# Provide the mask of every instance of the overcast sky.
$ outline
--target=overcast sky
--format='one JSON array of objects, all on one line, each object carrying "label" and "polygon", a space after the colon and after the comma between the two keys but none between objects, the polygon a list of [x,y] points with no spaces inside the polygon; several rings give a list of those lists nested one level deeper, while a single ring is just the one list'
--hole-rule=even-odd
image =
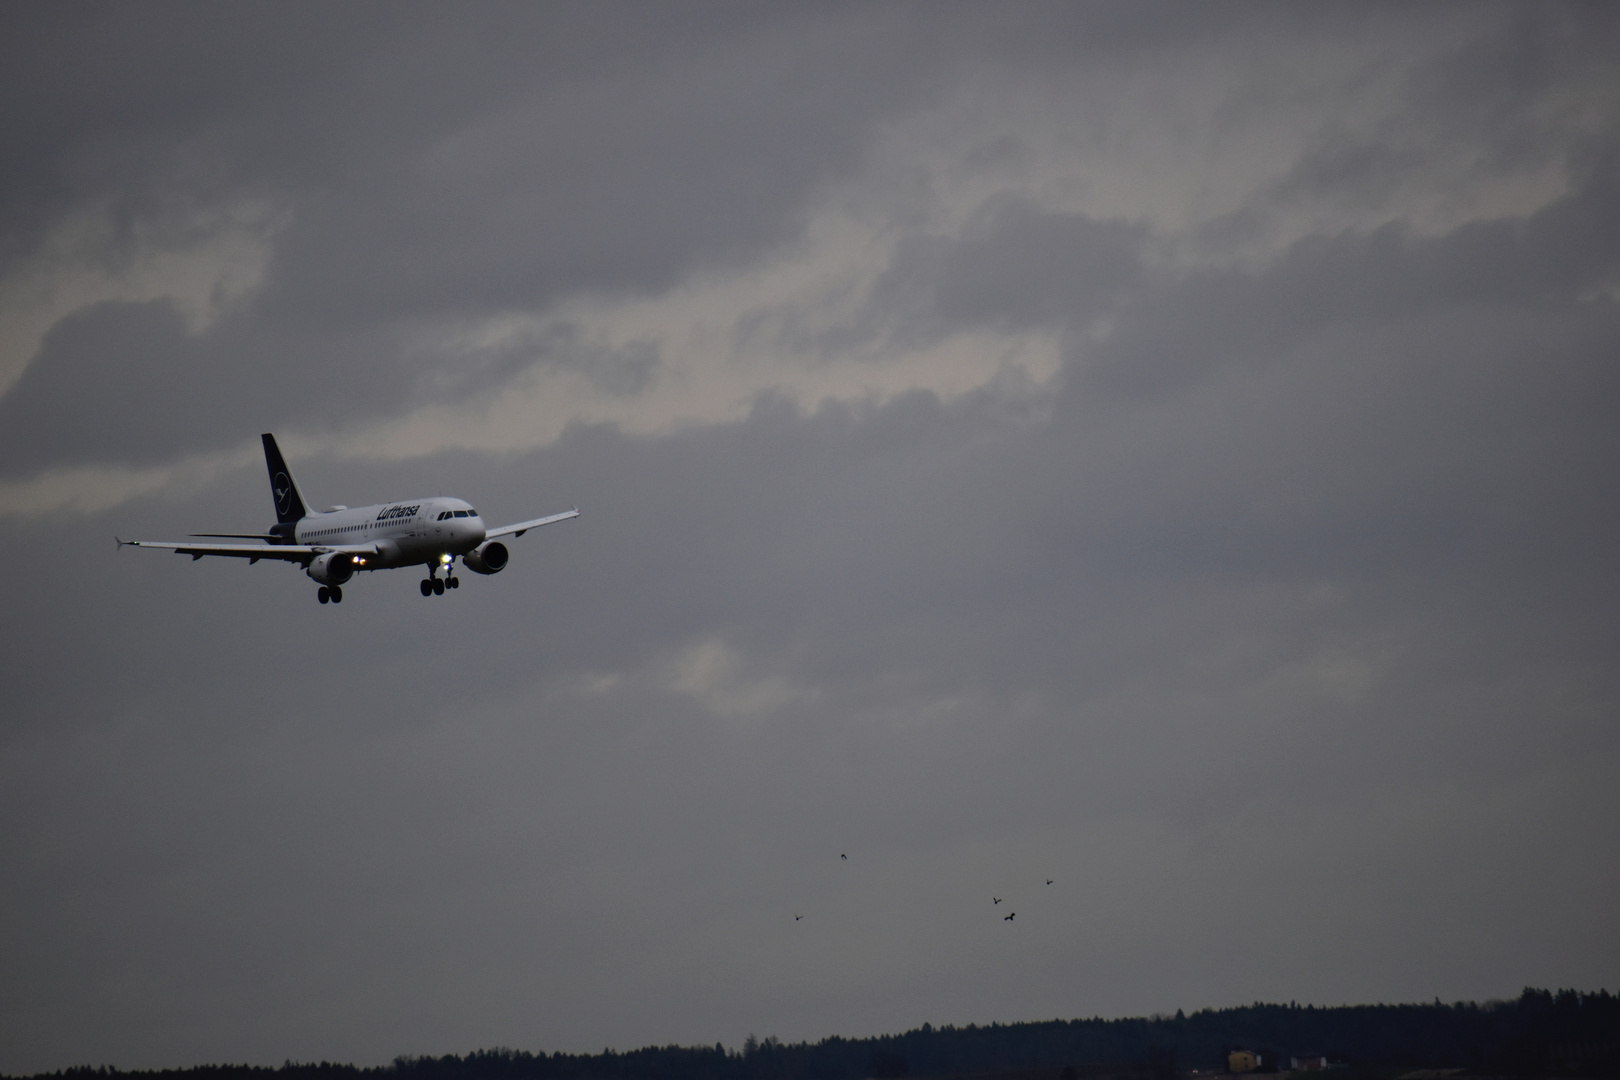
[{"label": "overcast sky", "polygon": [[[1525,985],[1615,988],[1620,967],[1620,570],[1620,9],[1610,5],[22,4],[0,9],[0,535],[12,558],[0,621],[0,1072],[328,1059],[367,1064],[502,1045],[541,1051],[867,1035],[921,1025],[1147,1013],[1277,999],[1322,1003],[1508,997]],[[262,530],[274,517],[257,436],[275,431],[312,505],[455,494],[498,524],[579,506],[584,516],[516,539],[507,571],[427,601],[412,570],[360,576],[331,608],[297,568],[116,549],[112,538]]]}]

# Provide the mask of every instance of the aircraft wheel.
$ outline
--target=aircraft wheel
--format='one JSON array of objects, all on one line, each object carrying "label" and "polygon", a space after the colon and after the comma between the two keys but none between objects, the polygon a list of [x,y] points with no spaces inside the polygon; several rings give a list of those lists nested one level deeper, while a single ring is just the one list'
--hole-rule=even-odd
[{"label": "aircraft wheel", "polygon": [[330,588],[330,594],[331,602],[335,604],[341,602],[343,598],[341,587],[334,586]]},{"label": "aircraft wheel", "polygon": [[425,597],[433,594],[433,582],[429,579],[423,579],[420,585],[421,594]]},{"label": "aircraft wheel", "polygon": [[433,591],[435,595],[443,595],[445,588],[444,582],[438,579],[434,579],[433,584]]},{"label": "aircraft wheel", "polygon": [[322,586],[318,590],[317,594],[318,602],[324,605],[329,602],[330,596],[329,588]]},{"label": "aircraft wheel", "polygon": [[455,577],[450,577],[446,583],[448,588],[455,589],[459,588],[459,578]]}]

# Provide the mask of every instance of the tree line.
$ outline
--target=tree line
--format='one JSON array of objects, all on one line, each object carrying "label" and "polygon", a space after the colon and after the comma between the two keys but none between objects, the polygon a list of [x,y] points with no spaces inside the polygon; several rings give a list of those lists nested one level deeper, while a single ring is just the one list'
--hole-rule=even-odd
[{"label": "tree line", "polygon": [[829,1037],[813,1044],[750,1036],[741,1048],[667,1046],[577,1055],[488,1048],[461,1055],[397,1058],[391,1065],[369,1068],[327,1062],[266,1067],[223,1065],[144,1071],[83,1067],[36,1075],[29,1080],[860,1080],[993,1074],[1012,1080],[1162,1080],[1221,1070],[1231,1049],[1258,1051],[1264,1070],[1286,1069],[1290,1055],[1319,1054],[1348,1063],[1351,1080],[1411,1069],[1462,1068],[1472,1075],[1512,1077],[1620,1077],[1620,995],[1527,989],[1510,1001],[1320,1007],[1268,1003],[1142,1018],[1054,1020],[1007,1024],[923,1026],[900,1034],[860,1039]]}]

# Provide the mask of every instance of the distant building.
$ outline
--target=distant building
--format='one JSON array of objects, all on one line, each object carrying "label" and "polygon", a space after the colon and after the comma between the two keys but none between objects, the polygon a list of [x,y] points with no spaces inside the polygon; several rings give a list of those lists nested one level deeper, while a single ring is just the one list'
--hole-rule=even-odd
[{"label": "distant building", "polygon": [[1227,1059],[1228,1071],[1232,1073],[1246,1073],[1255,1071],[1262,1063],[1261,1055],[1252,1051],[1242,1050],[1230,1052]]},{"label": "distant building", "polygon": [[1318,1071],[1327,1069],[1329,1065],[1326,1055],[1314,1054],[1291,1055],[1289,1068],[1293,1071]]}]

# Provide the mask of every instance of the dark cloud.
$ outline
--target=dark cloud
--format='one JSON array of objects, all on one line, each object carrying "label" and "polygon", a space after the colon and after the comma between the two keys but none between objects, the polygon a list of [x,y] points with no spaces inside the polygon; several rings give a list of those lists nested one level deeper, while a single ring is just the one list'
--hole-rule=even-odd
[{"label": "dark cloud", "polygon": [[234,417],[223,417],[211,406],[236,379],[212,369],[198,342],[186,335],[178,312],[167,301],[144,304],[102,304],[62,321],[48,338],[40,359],[0,402],[0,442],[9,471],[26,475],[46,464],[159,459],[196,444],[199,425],[207,429],[205,438],[217,439],[224,434],[221,424]]},{"label": "dark cloud", "polygon": [[874,289],[872,307],[890,318],[897,309],[907,312],[918,328],[968,325],[1021,328],[1040,324],[1079,328],[1117,304],[1126,293],[1139,287],[1145,274],[1142,257],[1148,230],[1131,223],[1096,221],[1084,216],[1045,213],[1015,199],[986,206],[959,238],[919,237],[901,246],[887,272]]},{"label": "dark cloud", "polygon": [[1591,132],[1580,94],[1568,95],[1564,89],[1597,73],[1620,40],[1620,17],[1600,6],[1558,5],[1538,16],[1519,8],[1506,8],[1507,18],[1488,31],[1463,36],[1452,48],[1412,73],[1408,88],[1417,107],[1442,119],[1448,136],[1484,135],[1489,157],[1480,166],[1491,169],[1548,163],[1559,155],[1567,139]]},{"label": "dark cloud", "polygon": [[1235,268],[1188,274],[1166,288],[1138,292],[1120,312],[1118,334],[1090,350],[1088,373],[1101,385],[1162,389],[1225,367],[1293,357],[1301,343],[1329,332],[1344,332],[1463,310],[1488,318],[1511,306],[1527,319],[1567,318],[1575,325],[1610,319],[1609,305],[1588,302],[1620,275],[1612,185],[1619,173],[1608,167],[1597,171],[1575,192],[1525,219],[1466,224],[1439,237],[1422,237],[1402,225],[1386,225],[1368,233],[1353,231],[1301,240],[1259,274]]},{"label": "dark cloud", "polygon": [[[1122,1013],[1270,998],[1324,1001],[1491,997],[1531,984],[1599,987],[1620,958],[1612,921],[1615,739],[1617,303],[1614,130],[1597,100],[1582,128],[1537,111],[1591,91],[1559,78],[1611,24],[1593,9],[1133,9],[750,8],[360,7],[15,9],[7,49],[91,58],[72,97],[57,63],[8,68],[4,130],[27,152],[6,166],[6,257],[25,266],[46,219],[112,194],[133,246],[151,209],[256,191],[285,203],[265,286],[197,326],[169,301],[96,303],[61,319],[0,405],[0,477],[24,483],[51,465],[160,464],[287,425],[328,437],[413,407],[487,399],[538,370],[578,373],[609,401],[656,400],[672,358],[658,337],[602,338],[552,300],[576,295],[653,296],[719,271],[742,274],[803,230],[818,189],[860,183],[877,132],[1010,63],[1031,80],[1170,50],[1218,69],[1236,43],[1444,38],[1405,87],[1426,120],[1486,147],[1481,168],[1520,167],[1490,132],[1569,162],[1569,189],[1532,213],[1435,230],[1392,217],[1295,236],[1269,257],[1221,262],[1209,237],[1321,198],[1363,208],[1421,184],[1429,160],[1400,138],[1304,141],[1235,215],[1167,237],[1164,216],[1101,218],[1008,184],[967,207],[959,229],[902,213],[876,284],[832,330],[790,298],[734,328],[742,358],[782,344],[827,359],[876,341],[935,343],[966,331],[1059,342],[1065,363],[1055,379],[813,402],[765,391],[739,419],[637,435],[580,420],[542,448],[374,461],[307,455],[291,462],[317,506],[432,491],[462,495],[499,522],[579,504],[584,517],[515,539],[510,569],[425,601],[408,573],[363,574],[334,609],[296,569],[114,549],[111,537],[261,529],[271,514],[261,466],[141,495],[106,511],[11,516],[0,699],[0,1070],[389,1058],[500,1045],[552,1050],[871,1033],[919,1024]],[[1026,879],[1061,882],[1020,914],[1016,940],[974,906]],[[1231,112],[1289,98],[1288,76],[1242,71]],[[515,312],[511,334],[444,345],[483,317]],[[1502,90],[1491,70],[1519,32],[1534,38]],[[989,139],[989,169],[1023,161],[1022,133]]]},{"label": "dark cloud", "polygon": [[[1602,541],[1504,554],[1477,536],[1482,524],[1534,535],[1545,494],[1535,483],[1502,483],[1459,533],[1412,515],[1412,506],[1449,497],[1448,448],[1397,395],[1352,400],[1306,376],[1285,398],[1312,411],[1301,422],[1258,408],[1211,425],[1231,401],[1189,400],[1162,424],[1149,408],[1108,423],[1076,396],[1043,428],[1017,424],[991,396],[949,407],[922,395],[878,411],[761,409],[746,425],[649,442],[583,429],[545,453],[496,468],[470,457],[392,473],[300,469],[318,500],[413,483],[469,493],[495,515],[577,497],[588,517],[523,539],[512,570],[434,609],[387,575],[359,583],[339,622],[309,623],[309,592],[286,572],[110,552],[91,537],[47,554],[14,595],[15,611],[39,632],[19,641],[11,692],[29,726],[8,736],[14,768],[45,753],[56,788],[10,784],[13,929],[6,948],[57,1054],[140,1056],[128,1042],[96,1040],[60,1017],[67,1004],[175,1033],[154,1056],[389,1055],[500,1040],[547,1046],[729,1036],[732,1014],[798,1034],[785,1012],[741,1000],[761,976],[731,965],[729,949],[777,950],[753,909],[810,895],[846,930],[845,898],[807,880],[801,862],[856,843],[939,887],[977,844],[1023,843],[1085,884],[1080,916],[1135,935],[1097,874],[1156,876],[1153,850],[1087,867],[1032,822],[1077,834],[1138,814],[1262,830],[1256,858],[1302,859],[1335,834],[1322,808],[1374,806],[1406,789],[1507,783],[1516,771],[1559,767],[1565,745],[1613,754],[1588,703],[1612,698],[1613,600]],[[1423,893],[1383,914],[1356,893],[1312,899],[1323,934],[1372,918],[1409,959],[1319,992],[1403,994],[1444,968],[1405,933],[1456,916],[1453,893]],[[756,678],[816,692],[733,728],[657,677],[692,641],[727,641]],[[1134,955],[1105,963],[1102,996],[1016,996],[1014,1005],[899,982],[913,1006],[965,1016],[1157,993],[1218,996],[1224,984],[1177,976],[1149,986]],[[1265,683],[1337,649],[1377,667],[1376,686],[1272,696]],[[1560,411],[1545,422],[1568,431],[1533,472],[1596,478],[1604,427]],[[1173,932],[1177,919],[1214,918],[1233,946],[1273,953],[1260,926],[1202,909],[1200,890],[1157,931],[1209,965],[1226,955]],[[1389,515],[1404,531],[1380,541],[1370,511],[1327,466],[1339,453],[1367,490],[1418,489]],[[1448,862],[1450,876],[1483,886],[1502,858],[1535,861],[1524,840],[1511,835]],[[1598,842],[1610,812],[1577,777],[1565,792],[1594,816],[1584,825],[1557,817],[1555,850]],[[673,984],[650,972],[644,992],[596,986],[602,967],[667,964],[693,1005],[668,1006]],[[148,526],[230,524],[212,498],[133,511]],[[1290,459],[1321,498],[1305,509],[1243,460]],[[908,894],[874,881],[852,902],[882,926]],[[372,1002],[321,1021],[292,1003],[340,989]],[[523,1021],[500,1000],[547,1000],[575,1033]],[[852,1002],[837,1024],[881,1029],[900,1012]],[[100,677],[64,689],[52,674],[61,655]],[[265,513],[256,470],[240,479],[248,521]],[[567,689],[588,673],[620,673],[620,684],[592,695]],[[136,977],[168,987],[132,1006],[116,987]],[[1268,799],[1307,815],[1293,839],[1270,815]],[[471,1018],[445,979],[495,1001]],[[1500,386],[1503,398],[1541,380],[1528,362]],[[1415,870],[1389,839],[1363,856]],[[1367,448],[1394,437],[1409,449],[1390,464]],[[580,973],[563,994],[530,968]],[[973,958],[993,986],[1011,958]],[[1549,678],[1575,696],[1561,706],[1536,686]],[[94,599],[94,620],[51,618]],[[708,962],[679,959],[713,933]],[[1455,466],[1490,483],[1492,460]],[[69,963],[68,940],[103,943]],[[1315,425],[1336,410],[1352,435]],[[777,958],[804,980],[806,957]],[[1299,985],[1286,962],[1274,985]]]},{"label": "dark cloud", "polygon": [[[855,161],[873,124],[938,81],[925,51],[893,55],[904,11],[871,20],[837,8],[764,21],[744,6],[661,12],[638,7],[491,8],[453,17],[431,8],[308,10],[300,17],[250,7],[229,14],[184,5],[133,12],[78,8],[51,18],[24,11],[14,47],[32,59],[9,70],[19,86],[5,113],[13,168],[9,250],[19,256],[38,242],[40,225],[76,206],[110,205],[114,226],[106,261],[127,259],[137,220],[181,218],[199,206],[267,198],[283,219],[266,285],[211,338],[209,352],[265,374],[255,407],[266,423],[313,422],[386,413],[411,390],[488,385],[458,357],[406,355],[398,340],[405,327],[541,307],[561,294],[666,287],[684,268],[749,257],[797,232],[808,194]],[[130,407],[161,415],[177,391],[157,365]],[[194,448],[219,446],[212,431],[166,425],[166,447],[189,430]],[[84,62],[42,70],[38,57],[65,55],[68,40]],[[48,441],[31,440],[24,469],[52,459]],[[111,361],[123,344],[112,333],[94,348]],[[111,440],[93,447],[118,459],[128,445]]]},{"label": "dark cloud", "polygon": [[170,301],[102,303],[63,319],[45,339],[38,358],[0,401],[0,474],[21,478],[46,467],[95,463],[150,465],[202,448],[221,448],[240,442],[243,431],[281,426],[294,417],[340,423],[346,415],[375,415],[375,410],[428,399],[455,400],[482,387],[490,376],[484,365],[462,367],[453,382],[434,376],[423,358],[402,354],[393,335],[312,340],[294,335],[261,336],[264,325],[245,319],[204,334],[192,334]]}]

